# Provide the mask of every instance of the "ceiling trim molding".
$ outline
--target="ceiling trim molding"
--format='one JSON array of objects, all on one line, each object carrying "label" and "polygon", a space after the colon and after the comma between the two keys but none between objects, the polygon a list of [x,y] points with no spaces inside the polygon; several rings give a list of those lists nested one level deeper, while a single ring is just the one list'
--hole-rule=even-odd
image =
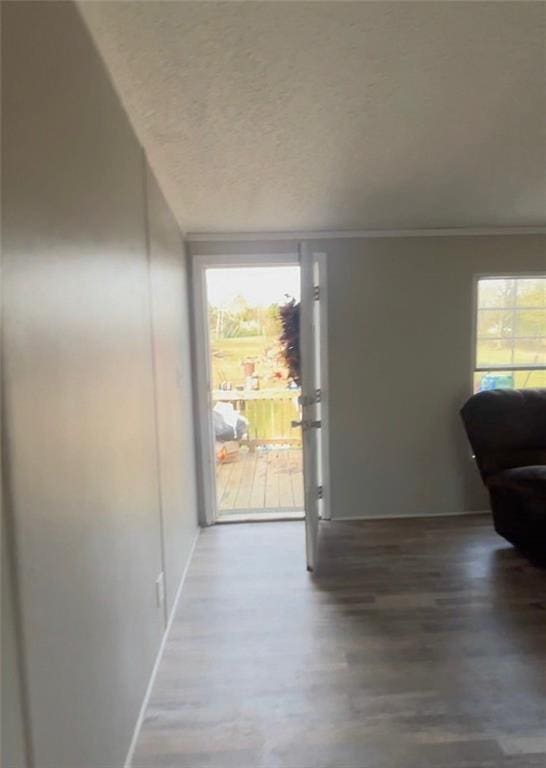
[{"label": "ceiling trim molding", "polygon": [[301,240],[336,239],[393,238],[428,237],[483,236],[531,235],[546,234],[546,226],[525,227],[472,227],[420,229],[364,230],[302,231],[286,232],[193,233],[188,233],[184,236],[187,242],[225,242],[248,241]]}]

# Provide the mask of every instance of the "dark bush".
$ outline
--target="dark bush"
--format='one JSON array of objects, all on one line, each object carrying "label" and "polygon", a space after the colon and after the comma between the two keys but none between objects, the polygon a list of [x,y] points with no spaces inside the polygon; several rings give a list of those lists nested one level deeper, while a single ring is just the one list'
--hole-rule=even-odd
[{"label": "dark bush", "polygon": [[280,340],[286,364],[288,368],[290,376],[297,385],[301,385],[300,331],[300,303],[293,299],[279,308],[282,327],[282,332]]}]

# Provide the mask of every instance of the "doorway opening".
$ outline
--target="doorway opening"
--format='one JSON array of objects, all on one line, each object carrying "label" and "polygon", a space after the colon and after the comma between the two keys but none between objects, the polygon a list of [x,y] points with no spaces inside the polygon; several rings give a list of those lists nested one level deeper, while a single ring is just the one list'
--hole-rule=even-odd
[{"label": "doorway opening", "polygon": [[327,338],[327,253],[314,251],[305,240],[298,244],[297,252],[220,254],[194,254],[192,258],[193,335],[198,436],[200,455],[200,521],[204,526],[222,522],[303,518],[305,522],[305,550],[308,571],[317,570],[319,522],[330,519],[329,424],[329,372]]},{"label": "doorway opening", "polygon": [[205,282],[208,338],[209,394],[214,442],[214,463],[217,521],[264,520],[304,517],[304,492],[299,380],[293,357],[299,338],[300,268],[298,264],[285,265],[237,267],[216,266],[205,269]]}]

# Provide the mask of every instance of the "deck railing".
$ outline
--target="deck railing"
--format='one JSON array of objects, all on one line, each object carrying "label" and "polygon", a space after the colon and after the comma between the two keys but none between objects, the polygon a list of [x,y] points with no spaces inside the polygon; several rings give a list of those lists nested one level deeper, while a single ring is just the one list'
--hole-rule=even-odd
[{"label": "deck railing", "polygon": [[277,443],[296,444],[301,444],[301,435],[300,430],[291,426],[291,421],[300,419],[300,408],[298,400],[300,393],[300,389],[269,389],[267,390],[213,390],[213,397],[214,405],[218,402],[229,402],[248,422],[248,441],[254,444],[264,443],[279,444]]}]

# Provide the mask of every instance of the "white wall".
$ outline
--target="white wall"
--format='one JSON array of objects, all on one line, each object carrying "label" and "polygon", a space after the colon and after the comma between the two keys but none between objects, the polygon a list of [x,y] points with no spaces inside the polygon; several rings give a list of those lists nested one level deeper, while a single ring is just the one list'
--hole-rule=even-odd
[{"label": "white wall", "polygon": [[[164,570],[170,609],[197,528],[196,517],[184,254],[176,226],[146,168],[144,156],[73,3],[3,3],[3,197],[5,434],[8,457],[9,522],[15,536],[14,556],[23,631],[22,656],[29,710],[28,724],[36,768],[117,768],[123,764],[165,626],[165,610],[156,603],[155,578]],[[22,768],[21,758],[4,751],[2,763],[12,768]]]},{"label": "white wall", "polygon": [[180,232],[172,214],[162,195],[152,174],[148,168],[148,195],[151,297],[154,365],[156,385],[157,427],[158,436],[164,561],[168,613],[172,608],[176,594],[195,534],[197,502],[196,496],[192,386],[190,359],[190,338],[186,265]]},{"label": "white wall", "polygon": [[473,279],[479,273],[490,274],[546,270],[546,236],[494,237],[472,237],[349,240],[323,244],[329,254],[330,348],[332,415],[332,482],[336,516],[450,513],[487,508],[487,500],[471,458],[457,411],[471,393],[472,334],[473,324]]},{"label": "white wall", "polygon": [[[319,240],[310,243],[314,249],[328,253],[328,313],[332,510],[333,517],[446,514],[487,508],[487,498],[473,464],[457,411],[471,392],[473,280],[478,273],[495,274],[546,270],[546,236],[521,236],[428,237]],[[291,241],[197,242],[190,244],[191,253],[293,252],[297,244]]]},{"label": "white wall", "polygon": [[11,554],[12,533],[8,528],[8,518],[2,507],[1,532],[2,541],[1,600],[1,644],[2,654],[1,677],[1,721],[0,742],[2,746],[2,760],[1,765],[7,768],[11,766],[27,766],[27,738],[23,696],[24,692],[21,663],[19,614],[16,599],[17,592],[14,582],[14,570]]}]

